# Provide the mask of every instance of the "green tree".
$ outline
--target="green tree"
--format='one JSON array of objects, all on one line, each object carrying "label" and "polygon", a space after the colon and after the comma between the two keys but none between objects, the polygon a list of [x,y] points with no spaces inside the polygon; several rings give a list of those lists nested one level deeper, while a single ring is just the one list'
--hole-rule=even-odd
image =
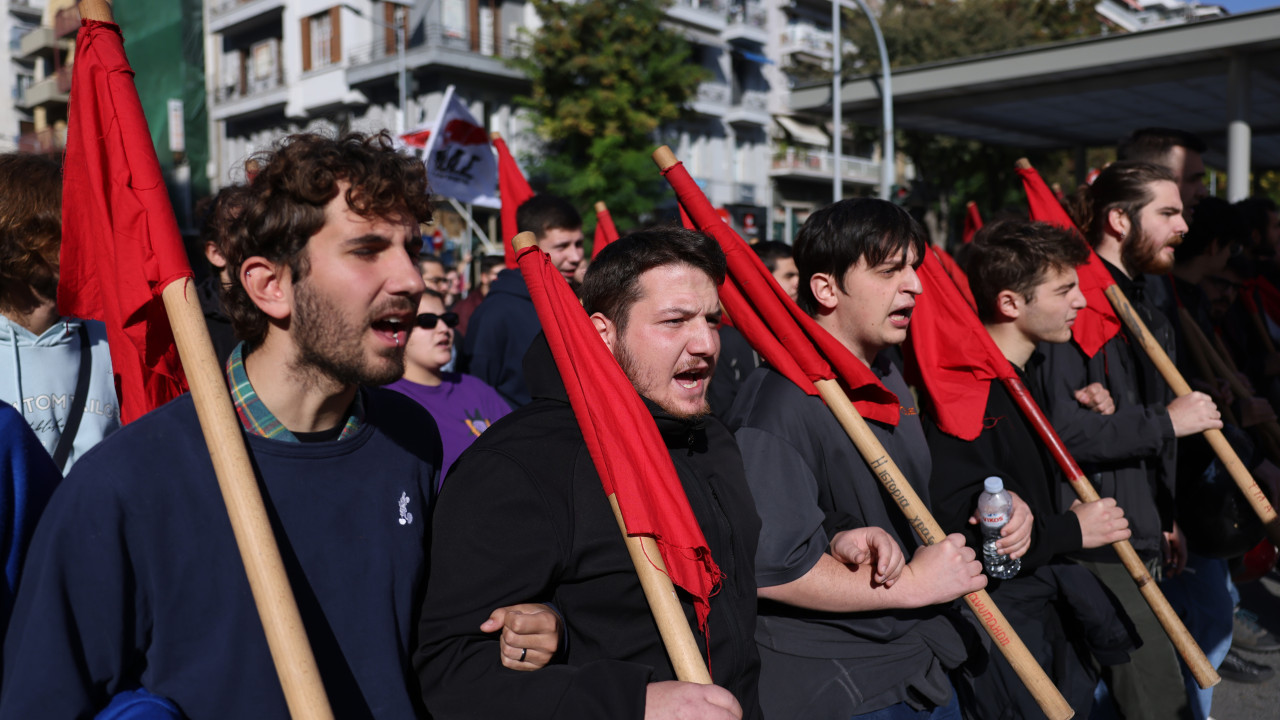
[{"label": "green tree", "polygon": [[529,94],[516,101],[532,111],[535,131],[545,143],[545,152],[533,161],[532,174],[546,177],[549,190],[565,197],[582,210],[605,200],[620,227],[651,211],[668,193],[650,158],[660,127],[683,116],[685,105],[708,74],[691,60],[692,50],[685,38],[662,26],[666,2],[659,0],[586,0],[579,2],[532,0],[543,25],[533,36],[528,54],[512,63],[528,75],[532,86]]},{"label": "green tree", "polygon": [[[1012,50],[1044,43],[1099,34],[1102,29],[1092,3],[1069,0],[886,0],[878,19],[893,68]],[[957,236],[963,203],[974,200],[985,214],[1024,203],[1013,163],[1028,152],[1022,149],[987,145],[978,142],[922,132],[900,130],[895,135],[897,149],[911,159],[917,172],[917,197],[928,203],[941,202],[944,216],[955,219],[948,231]],[[842,28],[858,50],[846,60],[852,74],[879,73],[880,60],[871,26],[864,16],[846,11]],[[1064,180],[1071,176],[1071,160],[1065,152],[1030,154],[1030,159],[1049,178]],[[879,128],[858,128],[858,132],[879,137]]]}]

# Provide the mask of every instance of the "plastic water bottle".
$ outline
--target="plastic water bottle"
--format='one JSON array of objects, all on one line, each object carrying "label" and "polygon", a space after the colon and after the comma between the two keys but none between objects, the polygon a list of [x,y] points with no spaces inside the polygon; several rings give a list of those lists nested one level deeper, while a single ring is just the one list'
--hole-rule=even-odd
[{"label": "plastic water bottle", "polygon": [[1000,537],[1001,529],[1008,523],[1013,508],[1011,495],[1004,489],[1002,478],[992,476],[984,481],[984,491],[978,498],[978,511],[984,536],[983,549],[983,564],[987,575],[992,578],[1005,579],[1014,577],[1021,570],[1021,561],[999,553],[996,548],[996,542]]}]

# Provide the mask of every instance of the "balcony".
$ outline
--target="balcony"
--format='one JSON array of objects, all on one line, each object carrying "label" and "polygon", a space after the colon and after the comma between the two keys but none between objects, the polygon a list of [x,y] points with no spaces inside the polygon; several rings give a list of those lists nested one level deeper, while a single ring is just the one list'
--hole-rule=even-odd
[{"label": "balcony", "polygon": [[[524,73],[507,65],[505,59],[521,57],[527,52],[528,44],[516,38],[503,38],[492,55],[471,50],[469,36],[460,36],[455,32],[446,32],[445,26],[438,24],[427,24],[421,40],[407,47],[405,60],[408,70],[433,66],[444,66],[485,76],[498,77],[514,80],[525,80]],[[383,37],[372,44],[351,49],[346,55],[347,82],[353,86],[384,79],[395,75],[398,71],[397,49],[394,42],[388,43]]]},{"label": "balcony", "polygon": [[731,43],[742,43],[763,45],[767,42],[768,36],[766,27],[767,21],[767,11],[761,4],[752,2],[735,4],[728,13],[728,24],[722,35],[725,40]]},{"label": "balcony", "polygon": [[29,109],[52,104],[61,104],[65,105],[68,101],[68,94],[70,86],[70,68],[61,68],[56,74],[35,82],[27,88],[18,104],[20,108]]},{"label": "balcony", "polygon": [[[792,178],[825,181],[830,181],[833,175],[833,156],[830,152],[791,147],[773,157],[769,174],[773,178]],[[870,159],[843,155],[840,159],[840,169],[842,180],[874,186],[879,182],[880,172],[880,163]]]},{"label": "balcony", "polygon": [[820,65],[828,64],[832,59],[832,33],[828,30],[820,30],[813,26],[801,24],[789,25],[782,33],[780,51],[784,59],[790,62],[800,61]]},{"label": "balcony", "polygon": [[771,120],[771,116],[768,110],[768,92],[763,90],[746,90],[735,93],[732,106],[726,114],[726,120],[732,124],[739,125],[750,125],[767,126]]},{"label": "balcony", "polygon": [[691,104],[692,109],[697,113],[711,117],[723,117],[729,112],[732,91],[729,85],[717,82],[703,82],[698,87],[696,95]]},{"label": "balcony", "polygon": [[692,27],[707,30],[717,34],[722,32],[728,27],[727,14],[727,5],[725,0],[675,0],[666,11],[668,17]]},{"label": "balcony", "polygon": [[46,26],[36,26],[29,32],[22,36],[17,49],[20,59],[30,60],[40,57],[53,57],[56,51],[61,50],[65,51],[71,49],[71,43],[58,40],[54,28]]},{"label": "balcony", "polygon": [[209,18],[208,32],[213,33],[219,33],[254,20],[266,20],[268,14],[282,11],[285,5],[285,0],[209,0]]},{"label": "balcony", "polygon": [[60,153],[65,149],[66,139],[66,131],[65,127],[55,127],[19,135],[17,144],[19,152],[42,154],[49,154]]},{"label": "balcony", "polygon": [[8,11],[14,15],[21,18],[38,23],[43,13],[43,3],[38,6],[34,5],[28,0],[10,0],[7,4]]},{"label": "balcony", "polygon": [[259,114],[283,107],[288,99],[288,88],[284,80],[282,67],[277,63],[276,71],[263,78],[253,78],[242,84],[238,83],[217,88],[212,106],[212,114],[215,120],[225,120]]}]

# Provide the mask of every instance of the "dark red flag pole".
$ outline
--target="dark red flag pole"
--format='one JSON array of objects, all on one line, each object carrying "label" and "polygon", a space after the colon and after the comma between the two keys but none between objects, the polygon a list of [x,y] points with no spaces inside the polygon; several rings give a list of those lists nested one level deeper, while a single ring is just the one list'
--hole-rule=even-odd
[{"label": "dark red flag pole", "polygon": [[[189,275],[166,285],[161,294],[243,562],[290,713],[293,718],[329,720],[333,717],[269,522],[223,373],[219,367],[192,279]],[[115,24],[110,4],[104,0],[85,0],[79,4],[81,16],[86,21]],[[70,103],[75,104],[79,93],[95,93],[95,85],[73,85]],[[107,69],[109,73],[127,72],[132,90],[132,73],[125,64]],[[179,242],[176,225],[171,240]],[[93,83],[93,77],[84,75],[82,80]],[[138,162],[146,162],[148,158],[132,158]]]},{"label": "dark red flag pole", "polygon": [[[1192,390],[1164,349],[1156,340],[1120,288],[1113,282],[1104,288],[1104,294],[1117,314],[1177,397],[1191,394]],[[1204,430],[1203,435],[1252,507],[1264,524],[1268,537],[1273,544],[1280,545],[1280,520],[1266,495],[1257,484],[1221,431],[1217,429]],[[1024,158],[1018,160],[1016,164],[1019,169],[1032,169],[1029,162]]]},{"label": "dark red flag pole", "polygon": [[[680,681],[713,684],[702,657],[664,561],[661,548],[653,536],[629,532],[616,491],[606,487],[610,504],[676,675]],[[554,338],[552,330],[558,326],[555,305],[547,296],[542,284],[532,277],[524,261],[518,261],[531,289],[531,294],[555,356],[558,343],[566,341],[557,334]],[[510,241],[517,258],[527,249],[538,245],[533,232],[521,232]],[[566,383],[579,424],[590,421],[583,421],[569,377],[574,371],[561,366],[561,360],[556,357],[557,367]],[[611,474],[597,455],[598,448],[591,448],[591,429],[584,424],[583,433],[603,481]],[[601,342],[601,351],[608,353]]]},{"label": "dark red flag pole", "polygon": [[[981,354],[1009,393],[1065,475],[1081,502],[1089,503],[1101,497],[1068,450],[1005,356],[997,347],[975,312],[965,310],[956,287],[943,278],[946,274],[926,258],[919,275],[925,290],[918,299],[912,331],[916,332],[915,322],[930,319],[924,314],[937,308],[942,323],[952,332],[971,337],[979,341],[977,347],[970,345],[970,353]],[[1121,561],[1201,688],[1209,688],[1221,681],[1219,676],[1151,576],[1129,541],[1123,540],[1112,544]],[[933,346],[914,343],[915,359],[928,390],[929,378],[936,376],[925,365],[942,366],[946,361]],[[979,427],[961,437],[958,427],[948,427],[939,422],[940,429],[963,439],[975,438],[982,431]],[[953,344],[948,347],[954,352],[962,346]],[[991,382],[975,377],[974,382]],[[944,318],[940,315],[945,312],[951,313]]]},{"label": "dark red flag pole", "polygon": [[[946,535],[867,424],[828,367],[819,377],[806,378],[800,366],[811,366],[792,354],[805,351],[816,354],[812,340],[792,321],[785,328],[766,325],[751,303],[757,298],[769,297],[771,278],[734,278],[732,262],[730,276],[721,288],[721,300],[739,328],[758,352],[772,365],[809,394],[815,394],[808,388],[815,388],[868,465],[925,544],[942,543]],[[992,600],[985,589],[965,595],[966,603],[1050,720],[1066,720],[1074,716],[1074,712]],[[676,186],[682,209],[686,209],[702,231],[715,238],[723,246],[728,242],[727,255],[741,250],[754,257],[740,237],[728,238],[729,229],[702,225],[711,221],[705,197],[698,194],[705,207],[684,207],[686,198]],[[673,186],[677,183],[670,174],[679,162],[666,145],[653,152],[655,162]],[[788,322],[788,311],[770,314],[776,324]],[[743,295],[754,291],[759,292],[749,303]],[[789,338],[786,345],[779,340],[779,336]]]}]

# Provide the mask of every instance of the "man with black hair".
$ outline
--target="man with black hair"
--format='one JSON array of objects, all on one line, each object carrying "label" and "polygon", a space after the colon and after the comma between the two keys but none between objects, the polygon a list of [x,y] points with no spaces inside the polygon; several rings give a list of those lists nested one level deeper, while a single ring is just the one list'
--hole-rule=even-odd
[{"label": "man with black hair", "polygon": [[[724,576],[711,600],[707,634],[694,634],[718,687],[674,682],[675,676],[545,338],[537,338],[524,361],[534,400],[493,425],[456,461],[440,497],[431,540],[431,567],[419,630],[422,641],[414,657],[428,709],[436,719],[522,717],[625,720],[761,718],[757,697],[758,656],[751,638],[757,605],[752,561],[760,528],[736,445],[726,428],[707,414],[706,390],[719,352],[717,330],[721,313],[716,287],[725,278],[726,262],[718,244],[703,235],[672,226],[628,234],[604,249],[592,263],[581,291],[583,305],[603,340],[651,412],[694,515]],[[497,599],[517,597],[555,603],[566,619],[568,638],[558,663],[526,676],[504,671],[486,661],[496,650],[496,640],[476,631],[478,607]],[[695,608],[689,595],[679,593],[687,620],[696,628]]]},{"label": "man with black hair", "polygon": [[1117,148],[1117,160],[1124,162],[1142,162],[1155,164],[1168,168],[1173,174],[1178,187],[1185,217],[1189,221],[1193,216],[1196,205],[1209,194],[1204,182],[1206,173],[1202,157],[1207,147],[1202,139],[1192,133],[1170,128],[1150,127],[1134,131],[1129,137],[1120,142]]},{"label": "man with black hair", "polygon": [[492,284],[498,275],[505,267],[505,257],[500,255],[486,255],[480,257],[478,265],[479,273],[477,282],[463,299],[455,302],[451,310],[458,314],[459,320],[457,331],[460,336],[465,338],[471,317],[489,292]]},{"label": "man with black hair", "polygon": [[[442,450],[430,415],[406,396],[372,387],[398,380],[423,283],[416,261],[422,243],[418,226],[431,218],[423,163],[395,151],[389,135],[332,137],[292,135],[261,157],[258,173],[219,242],[232,273],[223,298],[241,342],[226,365],[226,380],[321,678],[336,718],[421,718],[416,680],[406,665],[425,570],[425,542]],[[126,426],[89,452],[57,489],[35,533],[6,643],[0,719],[93,717],[117,694],[143,691],[172,701],[189,718],[288,718],[289,714],[190,394],[184,395]],[[504,630],[503,640],[531,650],[525,670],[547,662],[557,637],[555,615],[540,605],[498,609],[480,632]],[[507,661],[490,653],[494,667]]]},{"label": "man with black hair", "polygon": [[[1112,497],[1058,509],[1056,496],[1061,474],[1028,420],[1001,381],[991,381],[980,435],[970,442],[947,434],[927,415],[924,429],[934,461],[930,489],[937,510],[936,517],[944,531],[964,533],[977,553],[984,542],[974,512],[985,478],[994,475],[1028,504],[1035,520],[1024,555],[1021,548],[1007,553],[1022,560],[1019,574],[1008,580],[992,580],[989,590],[1007,619],[1077,713],[1087,716],[1097,682],[1094,659],[1107,664],[1126,662],[1132,643],[1110,600],[1091,573],[1061,557],[1084,548],[1100,548],[1130,537],[1127,518]],[[1047,224],[1008,220],[984,226],[967,247],[965,268],[981,321],[1002,355],[1009,361],[1037,403],[1044,401],[1042,390],[1030,373],[1043,359],[1038,344],[1069,342],[1075,317],[1086,304],[1074,269],[1088,259],[1088,251],[1072,233]],[[1001,654],[992,651],[987,667],[973,672],[973,716],[988,719],[1038,716],[1038,704]],[[1092,391],[1104,411],[1111,401],[1100,385]]]},{"label": "man with black hair", "polygon": [[[485,302],[475,311],[464,339],[463,354],[467,362],[466,370],[497,390],[514,408],[530,403],[531,397],[524,378],[523,357],[541,329],[526,285],[518,270],[507,269],[498,273]],[[550,256],[552,263],[571,285],[577,284],[573,277],[584,257],[581,215],[566,201],[554,195],[538,194],[526,201],[517,210],[517,227],[520,232],[533,232],[540,248]]]},{"label": "man with black hair", "polygon": [[779,241],[761,241],[751,246],[785,292],[794,300],[797,296],[799,284],[799,274],[795,263],[792,246]]},{"label": "man with black hair", "polygon": [[[904,517],[820,398],[810,396],[773,369],[762,366],[747,379],[728,418],[743,453],[747,475],[763,527],[756,559],[756,581],[761,602],[755,637],[761,653],[761,703],[766,715],[775,718],[846,719],[859,716],[959,718],[958,701],[947,673],[965,662],[974,630],[947,608],[955,599],[986,586],[981,564],[961,534],[952,534],[936,545],[922,546]],[[926,505],[930,507],[930,457],[910,390],[883,352],[905,341],[915,297],[922,289],[915,272],[926,248],[924,229],[901,208],[877,199],[839,201],[810,215],[796,239],[795,259],[800,275],[798,303],[897,395],[901,416],[896,425],[869,420],[868,425]]]},{"label": "man with black hair", "polygon": [[[1046,393],[1043,408],[1069,450],[1090,477],[1101,496],[1115,498],[1130,521],[1132,545],[1155,578],[1181,571],[1186,561],[1185,546],[1174,519],[1176,439],[1223,426],[1218,411],[1209,396],[1198,391],[1176,399],[1136,339],[1124,327],[1090,358],[1074,342],[1044,346],[1045,360],[1034,374]],[[1171,354],[1174,350],[1171,324],[1149,298],[1146,273],[1164,273],[1173,267],[1174,249],[1187,229],[1176,176],[1165,167],[1149,163],[1117,162],[1105,169],[1091,185],[1083,188],[1075,206],[1075,222],[1157,341]],[[1123,717],[1192,718],[1175,649],[1112,548],[1102,547],[1074,554],[1122,601],[1143,642],[1130,663],[1104,669],[1104,677]],[[1081,390],[1099,381],[1110,391],[1115,411],[1105,415],[1081,399]],[[1059,507],[1068,507],[1076,496],[1065,483],[1059,486]]]}]

